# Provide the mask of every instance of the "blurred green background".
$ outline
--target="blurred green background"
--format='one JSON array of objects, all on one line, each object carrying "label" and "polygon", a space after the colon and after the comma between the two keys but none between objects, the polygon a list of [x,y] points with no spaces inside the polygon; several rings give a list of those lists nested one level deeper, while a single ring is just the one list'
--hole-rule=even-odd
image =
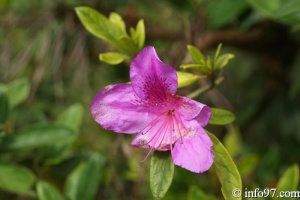
[{"label": "blurred green background", "polygon": [[[90,193],[80,199],[152,199],[148,177],[149,171],[149,159],[140,163],[148,151],[129,147],[132,136],[120,135],[103,130],[92,118],[89,109],[90,102],[97,92],[106,85],[129,81],[128,63],[111,66],[99,61],[99,54],[113,50],[112,46],[93,36],[86,31],[73,11],[76,6],[89,6],[108,16],[110,12],[117,12],[122,16],[128,27],[134,27],[140,18],[144,19],[146,30],[146,45],[155,46],[161,59],[166,63],[177,68],[188,60],[186,45],[192,44],[198,47],[206,55],[212,54],[219,43],[223,44],[222,52],[234,53],[235,57],[224,71],[225,82],[196,99],[211,106],[231,110],[237,117],[236,123],[225,127],[210,126],[206,128],[217,135],[233,157],[241,174],[244,188],[268,188],[275,187],[282,173],[290,166],[300,161],[300,18],[300,2],[296,0],[275,0],[271,1],[257,0],[188,0],[143,1],[133,0],[98,1],[68,0],[55,1],[37,0],[0,0],[0,79],[2,91],[19,86],[19,90],[7,98],[10,103],[10,109],[1,126],[0,153],[0,199],[43,199],[35,192],[46,182],[71,199],[76,199],[77,193],[72,188],[80,188],[79,193]],[[220,186],[214,174],[209,172],[197,175],[176,166],[174,182],[164,199],[193,199],[192,194],[195,190],[210,194],[222,199]],[[2,139],[16,134],[39,124],[47,131],[52,123],[65,124],[73,130],[71,140],[61,142],[59,138],[46,138],[43,144],[39,142],[39,136],[35,137],[32,146],[20,145],[12,149],[5,146],[7,142],[13,143],[16,139]],[[22,190],[22,181],[15,181],[7,176],[21,172],[17,180],[22,179],[24,168],[32,179]],[[203,83],[196,84],[179,90],[178,94],[185,95],[199,88]],[[66,130],[56,129],[52,132],[65,134]],[[84,185],[75,186],[78,180]],[[15,186],[6,186],[8,182]],[[4,97],[0,103],[5,104]],[[13,107],[11,101],[15,101]]]}]

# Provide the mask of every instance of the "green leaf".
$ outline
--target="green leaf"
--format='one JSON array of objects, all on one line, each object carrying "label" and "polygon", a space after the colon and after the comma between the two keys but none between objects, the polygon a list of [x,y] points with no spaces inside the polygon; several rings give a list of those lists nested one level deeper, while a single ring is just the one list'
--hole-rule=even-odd
[{"label": "green leaf", "polygon": [[187,47],[190,54],[193,60],[198,64],[204,64],[205,62],[204,56],[203,55],[198,48],[192,45],[188,45]]},{"label": "green leaf", "polygon": [[206,65],[210,70],[214,70],[210,56],[208,56],[206,61]]},{"label": "green leaf", "polygon": [[1,89],[1,85],[0,87],[0,125],[5,123],[7,117],[9,113],[9,104],[7,96],[5,91]]},{"label": "green leaf", "polygon": [[10,108],[14,108],[25,100],[26,100],[29,94],[30,88],[30,84],[28,79],[26,78],[20,78],[22,79],[18,79],[12,82],[7,85],[7,95],[10,107]]},{"label": "green leaf", "polygon": [[213,26],[214,27],[221,27],[229,23],[238,18],[239,15],[245,11],[248,7],[247,3],[245,1],[241,0],[219,0],[217,1],[210,1],[210,3],[207,8],[207,14],[209,25]]},{"label": "green leaf", "polygon": [[83,118],[83,107],[81,104],[77,103],[78,104],[74,104],[71,106],[66,110],[59,115],[57,121],[58,123],[66,126],[75,132],[78,132]]},{"label": "green leaf", "polygon": [[32,172],[26,168],[23,167],[10,164],[0,163],[0,188],[7,191],[14,193],[22,194],[26,195],[33,196],[34,193],[31,189],[36,179]]},{"label": "green leaf", "polygon": [[210,122],[209,120],[209,124],[216,125],[226,125],[231,123],[235,121],[235,117],[233,113],[227,110],[216,108],[211,108],[211,113],[212,111]]},{"label": "green leaf", "polygon": [[269,1],[263,0],[246,0],[247,3],[255,9],[262,13],[266,15],[266,16],[273,17],[277,11],[282,5],[283,2],[286,2],[286,0],[273,0]]},{"label": "green leaf", "polygon": [[211,73],[211,69],[210,69],[204,64],[184,64],[180,66],[180,68],[185,69],[193,69],[203,73],[204,74],[209,74]]},{"label": "green leaf", "polygon": [[225,200],[242,200],[242,196],[237,198],[233,197],[232,193],[234,189],[238,189],[242,191],[242,184],[240,175],[236,166],[226,149],[218,139],[217,137],[207,131],[206,131],[211,139],[213,143],[214,161],[212,168],[213,168],[222,186],[221,189],[223,196]]},{"label": "green leaf", "polygon": [[44,181],[39,181],[36,186],[37,194],[39,200],[63,200],[65,199],[62,195],[57,189],[57,188],[50,184]]},{"label": "green leaf", "polygon": [[177,71],[178,81],[178,88],[180,88],[188,86],[192,84],[201,78],[197,75],[196,75],[186,72]]},{"label": "green leaf", "polygon": [[131,38],[135,41],[136,41],[136,36],[137,38],[136,34],[137,34],[135,29],[131,27],[130,28],[129,30]]},{"label": "green leaf", "polygon": [[222,55],[218,58],[217,59],[215,65],[215,70],[224,68],[228,63],[230,59],[234,58],[234,55],[232,54],[226,54]]},{"label": "green leaf", "polygon": [[[297,164],[294,164],[285,171],[277,184],[277,188],[276,186],[278,192],[283,191],[296,191],[298,186],[299,180],[299,168]],[[283,198],[286,199],[290,199],[292,200],[294,198]]]},{"label": "green leaf", "polygon": [[71,130],[62,125],[50,124],[45,124],[43,125],[39,125],[31,126],[13,135],[1,138],[3,139],[0,142],[0,152],[3,152],[19,150],[30,149],[39,147],[43,147],[46,145],[50,145],[68,141],[74,139],[75,133]]},{"label": "green leaf", "polygon": [[138,21],[136,28],[136,38],[135,40],[138,45],[138,48],[141,49],[143,48],[145,40],[146,35],[145,32],[144,20],[142,19]]},{"label": "green leaf", "polygon": [[[39,151],[39,155],[43,158],[43,164],[46,165],[54,165],[59,163],[63,161],[68,153],[72,140],[73,139],[69,140],[65,140],[58,143],[55,143],[44,148]],[[81,104],[77,103],[72,105],[60,114],[57,119],[57,124],[59,124],[70,129],[74,132],[74,136],[73,137],[75,138],[79,132],[79,129],[82,121],[83,115],[83,108]]]},{"label": "green leaf", "polygon": [[118,13],[112,12],[111,14],[110,12],[109,20],[116,25],[121,29],[124,35],[128,34],[126,32],[126,26],[122,18]]},{"label": "green leaf", "polygon": [[137,54],[139,50],[137,45],[133,39],[131,37],[127,36],[123,36],[121,37],[120,37],[118,41],[119,41],[119,43],[122,47],[122,51],[125,52],[127,53],[125,54],[132,56],[132,57],[136,55]]},{"label": "green leaf", "polygon": [[168,190],[172,182],[174,173],[174,165],[172,161],[172,159],[169,152],[165,152],[155,151],[151,159],[150,164],[150,187],[153,195],[155,199],[162,199]]},{"label": "green leaf", "polygon": [[192,186],[189,188],[187,200],[217,200],[217,198],[213,196],[207,194],[199,188],[196,187],[196,186]]},{"label": "green leaf", "polygon": [[288,0],[290,1],[282,0],[274,0],[270,1],[260,0],[247,0],[248,4],[263,14],[272,19],[279,22],[291,25],[294,25],[294,28],[298,26],[300,22],[300,16],[299,12],[300,10],[299,8],[300,4],[299,0]]},{"label": "green leaf", "polygon": [[131,27],[130,30],[130,34],[132,39],[135,43],[137,46],[139,50],[143,48],[145,40],[145,29],[144,22],[141,18],[137,24],[136,29],[135,29]]},{"label": "green leaf", "polygon": [[65,193],[68,198],[74,200],[90,200],[94,199],[94,197],[97,191],[99,183],[100,173],[100,168],[103,163],[102,159],[96,154],[92,154],[88,160],[79,164],[71,173],[67,178],[65,188]]},{"label": "green leaf", "polygon": [[277,11],[274,19],[280,21],[280,22],[292,25],[299,25],[300,23],[300,13],[299,15],[300,9],[300,1],[298,0],[291,0],[283,2]]},{"label": "green leaf", "polygon": [[97,11],[91,8],[82,6],[83,7],[76,7],[75,9],[76,13],[80,20],[86,29],[88,31],[95,36],[115,46],[118,50],[123,50],[122,43],[121,45],[118,39],[125,35],[124,34],[120,24],[117,25],[108,19],[103,15]]},{"label": "green leaf", "polygon": [[216,52],[214,56],[214,63],[216,63],[219,56],[222,45],[221,43],[220,43],[217,48]]},{"label": "green leaf", "polygon": [[120,63],[127,59],[128,59],[130,58],[126,55],[121,53],[111,52],[107,52],[109,53],[103,53],[99,55],[99,58],[100,60],[109,64],[115,65]]}]

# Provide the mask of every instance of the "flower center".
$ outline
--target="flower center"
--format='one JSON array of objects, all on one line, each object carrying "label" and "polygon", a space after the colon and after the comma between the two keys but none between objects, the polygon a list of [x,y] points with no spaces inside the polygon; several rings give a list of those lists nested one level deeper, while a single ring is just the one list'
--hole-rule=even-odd
[{"label": "flower center", "polygon": [[175,109],[172,109],[167,112],[167,113],[170,117],[170,115],[174,116]]},{"label": "flower center", "polygon": [[178,112],[177,113],[174,107],[160,114],[147,125],[143,130],[139,132],[134,146],[148,148],[150,149],[147,155],[143,161],[147,159],[150,154],[155,150],[162,151],[170,150],[172,155],[173,150],[173,146],[175,142],[183,143],[182,137],[189,137],[189,135],[192,135],[196,132],[190,128],[186,127],[187,122],[184,122]]},{"label": "flower center", "polygon": [[140,147],[146,147],[151,149],[164,151],[165,150],[172,150],[173,144],[179,139],[187,135],[190,131],[190,129],[186,128],[181,118],[178,114],[174,108],[172,108],[160,114],[153,120],[142,130],[137,134],[141,135],[138,142]]}]

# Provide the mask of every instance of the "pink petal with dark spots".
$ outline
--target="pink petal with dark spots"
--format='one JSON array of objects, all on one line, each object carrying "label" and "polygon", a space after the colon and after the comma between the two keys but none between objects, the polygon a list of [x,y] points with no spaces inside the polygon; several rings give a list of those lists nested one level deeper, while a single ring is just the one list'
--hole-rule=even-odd
[{"label": "pink petal with dark spots", "polygon": [[180,116],[186,120],[190,120],[194,119],[199,122],[199,123],[202,127],[206,125],[207,125],[211,115],[211,111],[209,107],[206,105],[193,100],[185,97],[180,97],[181,106],[180,104],[180,107],[179,105],[177,110]]},{"label": "pink petal with dark spots", "polygon": [[160,60],[154,48],[150,46],[146,47],[132,60],[130,70],[130,77],[132,84],[134,90],[139,97],[143,99],[164,100],[168,95],[172,95],[176,93],[178,85],[177,78],[176,70],[172,67],[165,64]]}]

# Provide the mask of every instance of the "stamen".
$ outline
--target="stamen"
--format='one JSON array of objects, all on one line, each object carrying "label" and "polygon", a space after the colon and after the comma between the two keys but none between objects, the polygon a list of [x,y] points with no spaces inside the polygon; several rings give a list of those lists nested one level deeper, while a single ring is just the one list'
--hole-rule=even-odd
[{"label": "stamen", "polygon": [[159,135],[159,136],[154,143],[153,147],[151,148],[146,156],[141,162],[144,162],[155,149],[159,148],[162,143],[162,142],[167,134],[170,133],[171,133],[170,136],[170,145],[171,155],[172,153],[172,145],[173,141],[172,138],[173,136],[172,129],[173,131],[172,127],[174,126],[172,118],[168,117],[169,118],[165,120],[159,128],[158,133],[161,133],[163,127],[164,128],[165,126],[165,132],[164,130],[163,134],[155,134],[154,137],[148,142],[144,144],[149,144],[155,138]]},{"label": "stamen", "polygon": [[[174,114],[175,125],[177,125],[178,131],[180,136],[181,144],[183,144],[183,139],[181,138],[187,134],[184,133],[183,135],[181,131],[183,130],[185,133],[187,130],[187,129],[183,124],[181,117],[179,116],[175,113]],[[181,127],[178,126],[182,125],[181,126]],[[177,122],[179,123],[176,123]]]},{"label": "stamen", "polygon": [[[158,145],[157,144],[156,142],[154,146],[158,147],[157,148],[161,146],[162,142],[167,134],[170,132],[172,133],[172,131],[170,131],[170,117],[168,117],[168,118],[163,125],[164,127],[166,122],[167,124],[167,125],[165,129],[165,131],[162,135],[161,133],[162,138],[158,138],[160,139],[156,141],[160,141]],[[170,141],[171,143],[173,142],[171,141]],[[171,122],[172,124],[172,121]]]},{"label": "stamen", "polygon": [[[182,145],[183,143],[183,137],[188,134],[190,130],[185,127],[181,117],[178,113],[175,112],[175,109],[171,109],[159,115],[146,126],[140,133],[144,135],[149,132],[149,136],[145,139],[143,141],[143,146],[149,145],[147,146],[151,149],[150,150],[146,156],[141,162],[144,162],[154,150],[166,150],[165,147],[169,146],[172,155],[173,151],[173,142],[174,140],[178,140],[180,137],[181,143]],[[169,137],[169,139],[165,139]]]},{"label": "stamen", "polygon": [[170,139],[170,146],[171,156],[173,152],[173,134],[175,131],[173,118],[170,120],[172,120],[172,124],[171,122],[172,127],[169,127],[173,130],[171,130]]},{"label": "stamen", "polygon": [[[159,123],[159,119],[162,118],[162,115],[158,115],[157,117],[148,124],[147,124],[145,128],[140,131],[141,134],[143,135],[150,131],[152,127],[156,124],[157,124],[158,121]],[[150,130],[145,131],[148,127],[149,129]]]},{"label": "stamen", "polygon": [[[149,144],[155,139],[153,147],[156,148],[160,147],[155,145],[158,143],[156,142],[162,139],[159,139],[166,134],[165,133],[163,134],[158,134],[161,133],[163,128],[165,128],[167,123],[168,123],[168,120],[164,120],[163,122],[157,131],[156,135],[155,133],[154,136],[146,143],[144,144]],[[156,126],[152,126],[148,131],[149,131],[154,127]],[[159,136],[159,138],[156,137]]]},{"label": "stamen", "polygon": [[153,151],[154,149],[154,147],[150,149],[145,158],[141,161],[140,160],[141,163],[145,161]]}]

